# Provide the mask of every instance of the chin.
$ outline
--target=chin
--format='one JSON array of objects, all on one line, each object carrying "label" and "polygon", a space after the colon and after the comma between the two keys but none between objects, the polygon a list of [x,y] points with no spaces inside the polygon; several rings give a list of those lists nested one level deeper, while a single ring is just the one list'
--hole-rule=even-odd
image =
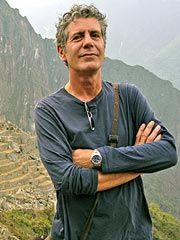
[{"label": "chin", "polygon": [[102,64],[98,63],[87,63],[89,64],[85,64],[83,68],[82,66],[82,70],[87,71],[97,71],[101,68]]}]

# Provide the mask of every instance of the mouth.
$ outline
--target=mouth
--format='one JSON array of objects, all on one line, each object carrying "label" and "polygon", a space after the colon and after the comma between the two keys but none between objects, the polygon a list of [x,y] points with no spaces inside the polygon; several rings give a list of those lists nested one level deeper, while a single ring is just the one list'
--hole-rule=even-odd
[{"label": "mouth", "polygon": [[83,53],[85,54],[81,54],[80,57],[88,57],[97,56],[97,54],[93,53]]}]

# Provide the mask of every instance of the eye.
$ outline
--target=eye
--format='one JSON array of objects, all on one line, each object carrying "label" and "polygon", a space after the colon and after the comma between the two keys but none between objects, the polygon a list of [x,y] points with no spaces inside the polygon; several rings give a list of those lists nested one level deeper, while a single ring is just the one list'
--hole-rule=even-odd
[{"label": "eye", "polygon": [[71,39],[74,41],[80,41],[82,39],[82,35],[76,35]]},{"label": "eye", "polygon": [[92,32],[91,36],[94,38],[100,38],[101,36],[102,35],[98,32]]}]

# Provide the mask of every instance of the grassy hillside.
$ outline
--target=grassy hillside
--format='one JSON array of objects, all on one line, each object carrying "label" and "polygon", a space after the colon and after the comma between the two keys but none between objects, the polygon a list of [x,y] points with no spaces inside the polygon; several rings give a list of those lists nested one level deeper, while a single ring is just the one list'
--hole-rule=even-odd
[{"label": "grassy hillside", "polygon": [[179,205],[180,201],[179,199],[180,193],[180,189],[179,185],[180,181],[180,173],[179,175],[180,169],[180,164],[178,164],[175,168],[171,168],[157,173],[149,174],[145,174],[143,178],[144,179],[144,183],[146,196],[149,202],[154,202],[158,204],[163,211],[169,212],[174,215],[180,219],[180,210]]},{"label": "grassy hillside", "polygon": [[169,214],[161,211],[157,205],[153,204],[150,205],[151,213],[152,217],[154,226],[154,240],[179,240],[180,238],[180,221],[176,219],[176,218]]},{"label": "grassy hillside", "polygon": [[[47,208],[43,211],[34,210],[30,209],[26,210],[19,209],[15,209],[8,211],[0,211],[0,226],[3,226],[7,228],[11,234],[15,236],[20,240],[38,240],[43,239],[48,235],[50,228],[53,216],[53,208]],[[1,232],[0,234],[0,240],[1,238]]]},{"label": "grassy hillside", "polygon": [[[53,208],[48,208],[43,211],[27,210],[14,209],[10,211],[4,211],[0,212],[0,225],[4,225],[8,228],[10,232],[21,240],[39,240],[45,238],[49,232],[50,227],[53,215]],[[154,240],[180,240],[180,221],[171,215],[167,213],[161,211],[157,205],[151,203],[150,208],[153,220],[154,228]]]}]

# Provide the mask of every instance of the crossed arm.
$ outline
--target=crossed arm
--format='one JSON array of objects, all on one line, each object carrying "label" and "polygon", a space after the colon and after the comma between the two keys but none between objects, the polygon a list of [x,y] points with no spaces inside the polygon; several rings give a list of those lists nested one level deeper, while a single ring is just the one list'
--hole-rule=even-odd
[{"label": "crossed arm", "polygon": [[[100,171],[98,171],[98,182],[97,191],[102,191],[110,189],[118,186],[128,182],[134,179],[140,175],[139,173],[128,172],[124,173],[113,173],[105,174]],[[147,124],[148,125],[142,124],[140,127],[137,133],[136,138],[135,145],[138,145],[148,143],[155,141],[159,141],[161,138],[160,130],[160,126],[158,125],[154,128],[155,123],[152,121]],[[87,168],[92,168],[93,166],[90,160],[90,158],[94,150],[90,149],[76,149],[78,150],[74,150],[72,156],[74,164],[75,164],[79,166]]]}]

